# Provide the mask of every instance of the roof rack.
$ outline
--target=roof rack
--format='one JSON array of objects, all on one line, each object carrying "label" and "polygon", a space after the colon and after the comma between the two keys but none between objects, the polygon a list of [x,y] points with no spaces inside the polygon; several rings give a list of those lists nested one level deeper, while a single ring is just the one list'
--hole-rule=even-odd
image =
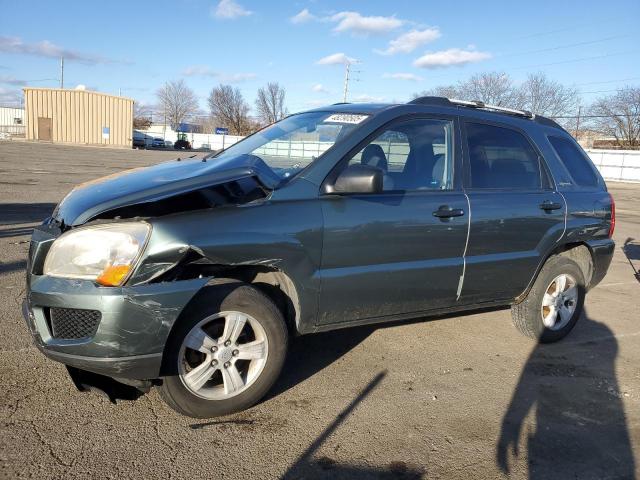
[{"label": "roof rack", "polygon": [[469,101],[442,97],[426,96],[424,97],[419,97],[409,102],[411,104],[419,104],[439,106],[462,106],[499,112],[531,119],[535,119],[535,114],[529,111],[523,110],[519,110],[508,108],[487,104],[481,101]]}]

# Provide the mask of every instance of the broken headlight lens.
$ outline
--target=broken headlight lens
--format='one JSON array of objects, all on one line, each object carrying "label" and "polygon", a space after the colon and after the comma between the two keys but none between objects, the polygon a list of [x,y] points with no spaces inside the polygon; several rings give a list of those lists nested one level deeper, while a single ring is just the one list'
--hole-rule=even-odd
[{"label": "broken headlight lens", "polygon": [[44,266],[44,274],[53,277],[71,278],[93,280],[104,286],[117,286],[122,285],[131,272],[145,245],[150,232],[150,226],[142,222],[130,222],[86,227],[67,232],[55,240],[47,255]]}]

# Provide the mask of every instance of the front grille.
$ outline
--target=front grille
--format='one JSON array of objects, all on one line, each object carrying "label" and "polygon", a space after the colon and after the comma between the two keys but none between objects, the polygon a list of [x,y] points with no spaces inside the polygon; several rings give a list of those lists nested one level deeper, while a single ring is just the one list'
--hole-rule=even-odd
[{"label": "front grille", "polygon": [[76,339],[90,337],[95,334],[99,323],[101,319],[101,313],[95,310],[91,310],[64,308],[50,308],[49,315],[50,320],[52,337],[59,339]]}]

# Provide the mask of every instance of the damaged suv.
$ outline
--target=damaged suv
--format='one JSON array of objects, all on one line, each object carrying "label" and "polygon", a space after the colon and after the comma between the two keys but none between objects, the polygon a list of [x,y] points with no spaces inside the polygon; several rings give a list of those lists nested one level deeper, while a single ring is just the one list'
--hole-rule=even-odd
[{"label": "damaged suv", "polygon": [[613,255],[614,204],[599,173],[569,134],[553,121],[525,112],[436,97],[425,97],[400,105],[340,104],[292,115],[213,156],[197,159],[181,159],[113,175],[75,187],[58,205],[50,218],[34,230],[29,253],[24,315],[37,347],[49,358],[66,364],[77,386],[92,385],[108,378],[144,391],[158,385],[163,399],[179,413],[196,417],[211,417],[245,409],[259,401],[275,382],[283,366],[290,336],[492,306],[511,305],[514,323],[522,333],[543,342],[558,341],[573,328],[580,315],[586,292],[603,278]]}]

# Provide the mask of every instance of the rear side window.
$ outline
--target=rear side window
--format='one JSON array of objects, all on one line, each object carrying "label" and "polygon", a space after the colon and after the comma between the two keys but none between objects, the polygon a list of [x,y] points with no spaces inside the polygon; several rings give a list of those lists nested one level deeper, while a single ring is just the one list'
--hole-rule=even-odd
[{"label": "rear side window", "polygon": [[467,123],[466,127],[470,166],[470,187],[475,188],[523,189],[540,189],[542,184],[541,179],[540,158],[529,142],[521,133],[507,128],[483,124]]},{"label": "rear side window", "polygon": [[571,175],[577,185],[591,187],[598,185],[598,179],[591,166],[583,154],[572,142],[567,139],[558,137],[550,136],[549,140],[560,159]]}]

